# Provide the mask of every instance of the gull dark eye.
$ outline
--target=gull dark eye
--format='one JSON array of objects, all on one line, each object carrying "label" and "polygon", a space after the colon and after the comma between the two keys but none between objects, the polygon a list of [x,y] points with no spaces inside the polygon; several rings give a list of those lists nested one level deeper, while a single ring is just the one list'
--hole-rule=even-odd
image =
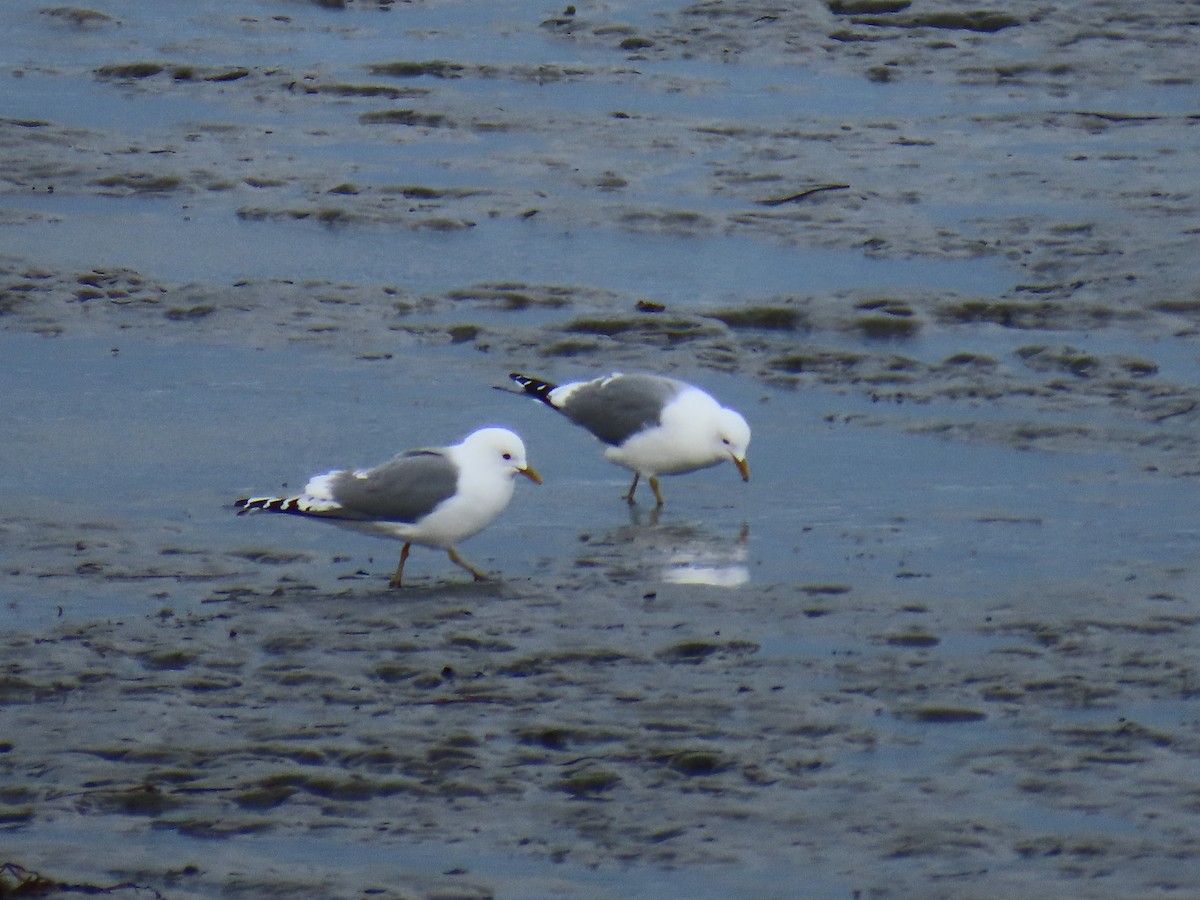
[{"label": "gull dark eye", "polygon": [[507,452],[503,454],[503,459],[507,461],[511,460],[512,458],[512,454]]}]

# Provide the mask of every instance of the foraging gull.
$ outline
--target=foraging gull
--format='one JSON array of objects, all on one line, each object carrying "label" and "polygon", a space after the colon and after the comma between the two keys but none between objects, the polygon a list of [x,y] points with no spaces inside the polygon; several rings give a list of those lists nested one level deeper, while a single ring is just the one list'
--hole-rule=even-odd
[{"label": "foraging gull", "polygon": [[404,541],[398,566],[389,586],[401,587],[403,570],[412,544],[445,549],[451,561],[470,572],[478,582],[487,576],[460,558],[454,545],[482,530],[507,506],[514,492],[513,476],[521,474],[540,484],[540,475],[527,463],[525,446],[517,434],[502,428],[485,428],[474,432],[457,445],[434,449],[417,449],[404,452],[390,461],[368,470],[338,470],[311,477],[302,494],[292,497],[248,497],[235,501],[239,516],[254,510],[292,514],[325,520],[355,530]]},{"label": "foraging gull", "polygon": [[742,415],[722,406],[705,391],[679,380],[656,375],[616,373],[592,380],[559,385],[513,372],[509,377],[535,398],[557,410],[607,444],[604,455],[611,461],[634,471],[633,483],[624,498],[632,505],[639,478],[646,476],[659,506],[664,504],[657,476],[691,472],[729,460],[734,463],[745,482],[750,478],[746,456],[751,430]]}]

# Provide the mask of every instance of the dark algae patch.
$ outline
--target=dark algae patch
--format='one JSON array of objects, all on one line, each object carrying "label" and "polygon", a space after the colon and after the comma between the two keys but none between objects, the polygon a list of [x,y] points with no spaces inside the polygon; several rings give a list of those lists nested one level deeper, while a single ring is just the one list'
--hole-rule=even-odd
[{"label": "dark algae patch", "polygon": [[982,711],[971,709],[948,707],[929,706],[916,708],[906,715],[918,722],[930,724],[954,724],[976,722],[986,719],[987,715]]},{"label": "dark algae patch", "polygon": [[39,897],[50,897],[62,895],[87,895],[120,897],[129,896],[147,896],[162,900],[163,894],[151,887],[133,882],[123,882],[107,884],[75,883],[58,880],[10,861],[0,863],[0,897],[10,898]]},{"label": "dark algae patch", "polygon": [[734,761],[726,755],[719,752],[704,750],[686,750],[672,754],[666,758],[666,763],[672,770],[687,776],[706,776],[719,774],[733,767]]},{"label": "dark algae patch", "polygon": [[899,316],[884,314],[875,314],[858,317],[855,324],[865,337],[877,339],[896,338],[906,338],[915,335],[920,329],[920,322],[910,316]]},{"label": "dark algae patch", "polygon": [[758,644],[747,641],[712,642],[703,640],[687,640],[667,647],[658,652],[659,657],[669,662],[692,663],[699,663],[712,656],[720,656],[731,655],[738,656],[756,653],[760,649]]},{"label": "dark algae patch", "polygon": [[144,784],[127,789],[92,793],[84,804],[104,813],[149,817],[156,818],[186,806],[183,799],[174,792],[166,790],[154,784]]},{"label": "dark algae patch", "polygon": [[395,109],[362,113],[358,119],[365,124],[399,125],[413,127],[440,128],[449,125],[447,118],[443,115],[435,113],[424,113],[409,109]]},{"label": "dark algae patch", "polygon": [[148,173],[130,173],[132,174],[111,175],[96,179],[95,184],[101,188],[114,189],[120,189],[135,193],[163,193],[178,190],[182,185],[181,179],[172,175],[155,175]]},{"label": "dark algae patch", "polygon": [[912,6],[911,0],[828,0],[827,5],[830,11],[836,15],[876,15],[900,12]]},{"label": "dark algae patch", "polygon": [[400,61],[372,64],[368,66],[368,70],[371,74],[383,76],[402,78],[431,77],[436,78],[461,78],[467,68],[462,64],[436,60],[429,61]]},{"label": "dark algae patch", "polygon": [[81,28],[96,28],[118,24],[118,20],[106,13],[91,8],[64,6],[41,8],[39,13],[55,20],[67,23],[73,26]]},{"label": "dark algae patch", "polygon": [[925,648],[937,646],[941,641],[937,636],[923,632],[914,631],[887,635],[884,639],[885,643],[892,646],[916,648]]},{"label": "dark algae patch", "polygon": [[614,772],[598,767],[584,766],[563,777],[558,783],[559,789],[579,799],[595,798],[613,790],[622,782],[620,776]]},{"label": "dark algae patch", "polygon": [[96,76],[102,79],[137,80],[152,77],[161,73],[167,69],[165,65],[153,62],[135,62],[131,63],[116,63],[103,66],[96,70]]},{"label": "dark algae patch", "polygon": [[806,325],[804,317],[800,310],[785,306],[746,306],[712,311],[705,314],[733,328],[760,329],[791,331],[803,329]]},{"label": "dark algae patch", "polygon": [[900,15],[865,15],[851,19],[854,24],[916,29],[923,28],[990,33],[1021,25],[1020,20],[1006,13],[981,10],[969,10],[965,11],[918,13],[908,13]]}]

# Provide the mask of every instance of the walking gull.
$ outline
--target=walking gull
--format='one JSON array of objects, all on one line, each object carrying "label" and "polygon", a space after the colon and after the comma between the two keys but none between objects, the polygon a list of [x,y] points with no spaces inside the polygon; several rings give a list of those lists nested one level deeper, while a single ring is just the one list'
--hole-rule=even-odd
[{"label": "walking gull", "polygon": [[451,561],[470,572],[477,581],[487,577],[461,558],[453,545],[481,531],[508,505],[514,490],[513,477],[519,473],[540,484],[540,475],[527,463],[525,447],[519,436],[505,428],[486,428],[473,432],[459,444],[443,448],[410,450],[383,464],[367,470],[337,470],[312,477],[299,497],[248,497],[234,501],[240,516],[251,511],[286,513],[325,520],[355,530],[404,541],[398,566],[389,586],[399,588],[411,544],[445,549]]},{"label": "walking gull", "polygon": [[664,504],[657,476],[683,473],[709,467],[730,459],[746,482],[750,478],[746,456],[751,430],[742,415],[722,406],[705,391],[679,380],[653,375],[615,373],[595,380],[558,385],[513,372],[509,377],[522,386],[525,392],[557,410],[607,444],[604,455],[611,461],[634,471],[633,483],[624,498],[632,505],[639,478],[646,475],[659,507]]}]

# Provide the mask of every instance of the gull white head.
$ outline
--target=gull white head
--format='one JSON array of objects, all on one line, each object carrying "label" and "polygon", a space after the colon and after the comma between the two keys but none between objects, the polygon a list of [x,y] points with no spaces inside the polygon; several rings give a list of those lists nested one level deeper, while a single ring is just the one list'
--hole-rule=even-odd
[{"label": "gull white head", "polygon": [[462,455],[473,462],[482,465],[493,466],[505,472],[510,477],[520,474],[539,484],[543,481],[540,476],[527,462],[525,446],[517,434],[507,429],[495,427],[489,427],[472,432],[458,447]]},{"label": "gull white head", "polygon": [[714,452],[722,459],[728,457],[736,466],[744,481],[749,481],[749,469],[746,457],[751,436],[750,427],[744,418],[734,410],[722,407],[717,414],[714,438]]}]

